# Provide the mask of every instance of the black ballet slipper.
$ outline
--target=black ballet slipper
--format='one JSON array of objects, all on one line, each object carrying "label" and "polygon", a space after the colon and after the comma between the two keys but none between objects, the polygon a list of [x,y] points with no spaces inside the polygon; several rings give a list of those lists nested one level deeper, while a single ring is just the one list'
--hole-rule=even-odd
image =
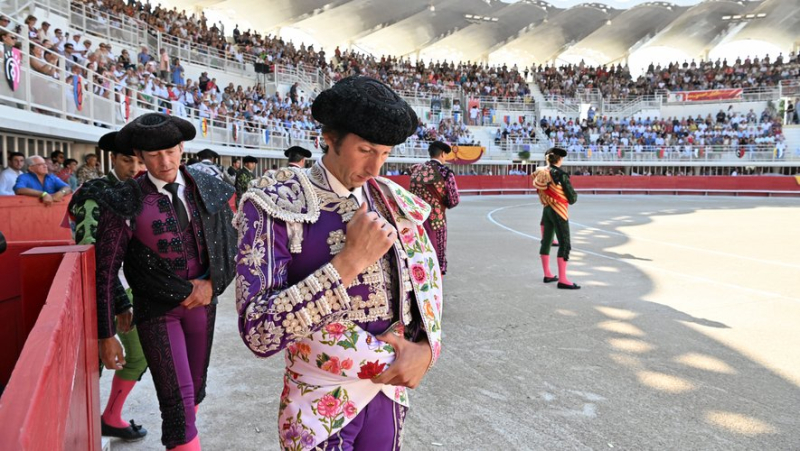
[{"label": "black ballet slipper", "polygon": [[140,425],[138,425],[131,419],[130,424],[127,428],[117,428],[109,426],[101,419],[101,435],[109,437],[116,437],[128,442],[138,441],[144,439],[147,434],[147,430]]},{"label": "black ballet slipper", "polygon": [[543,282],[546,283],[550,283],[558,281],[558,276],[550,277],[546,277],[546,275],[543,279]]},{"label": "black ballet slipper", "polygon": [[576,290],[581,288],[580,286],[574,283],[573,283],[570,285],[559,282],[557,286],[560,289],[567,289]]}]

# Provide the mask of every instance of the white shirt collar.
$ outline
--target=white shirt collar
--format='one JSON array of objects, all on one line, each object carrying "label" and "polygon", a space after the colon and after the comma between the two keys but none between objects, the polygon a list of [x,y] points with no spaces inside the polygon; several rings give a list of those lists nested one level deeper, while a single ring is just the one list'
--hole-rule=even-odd
[{"label": "white shirt collar", "polygon": [[333,192],[340,197],[346,198],[353,194],[359,206],[364,202],[364,191],[363,186],[355,189],[351,191],[344,186],[326,167],[321,158],[318,162],[325,172],[329,184]]},{"label": "white shirt collar", "polygon": [[[148,171],[147,175],[149,179],[155,186],[158,191],[164,194],[171,196],[169,192],[164,189],[164,187],[168,182],[163,181],[156,178],[150,173]],[[187,186],[186,185],[184,178],[180,170],[178,170],[177,175],[175,182],[176,183],[183,187]]]}]

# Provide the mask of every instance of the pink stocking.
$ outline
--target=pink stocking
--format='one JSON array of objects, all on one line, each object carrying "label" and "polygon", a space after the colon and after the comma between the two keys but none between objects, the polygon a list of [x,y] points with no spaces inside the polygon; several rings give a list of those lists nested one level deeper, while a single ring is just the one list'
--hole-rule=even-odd
[{"label": "pink stocking", "polygon": [[121,416],[122,410],[127,397],[135,385],[137,381],[130,381],[122,379],[116,375],[113,376],[111,391],[107,405],[102,415],[102,419],[106,425],[116,428],[127,428],[130,424],[123,420]]}]

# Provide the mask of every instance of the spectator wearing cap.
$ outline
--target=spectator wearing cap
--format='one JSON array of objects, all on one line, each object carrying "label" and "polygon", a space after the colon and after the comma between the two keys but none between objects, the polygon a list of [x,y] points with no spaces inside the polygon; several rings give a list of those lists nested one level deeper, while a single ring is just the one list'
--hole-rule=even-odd
[{"label": "spectator wearing cap", "polygon": [[[406,415],[407,387],[416,388],[441,353],[441,277],[436,258],[422,225],[430,210],[422,200],[392,182],[377,176],[393,147],[404,142],[414,131],[419,120],[411,107],[387,86],[369,77],[352,76],[341,80],[318,95],[312,107],[313,117],[323,124],[324,154],[308,171],[286,168],[265,174],[243,197],[236,221],[240,231],[237,277],[237,306],[241,339],[258,357],[268,357],[286,350],[286,372],[296,376],[284,394],[278,424],[281,437],[289,437],[284,431],[299,431],[281,442],[298,448],[388,450],[400,449],[399,439]],[[320,422],[318,409],[340,403],[332,394],[346,392],[349,398],[339,408],[350,421]],[[354,348],[326,345],[331,332],[352,331]],[[312,356],[325,353],[326,362],[319,368],[294,357],[307,352]],[[388,353],[363,344],[376,339],[393,347]],[[411,308],[414,300],[425,309]],[[252,403],[264,402],[260,397],[253,397]],[[296,386],[313,388],[296,391]]]},{"label": "spectator wearing cap", "polygon": [[84,155],[84,164],[78,168],[76,174],[80,186],[87,181],[103,177],[103,173],[100,167],[98,156],[93,153]]},{"label": "spectator wearing cap", "polygon": [[442,274],[446,274],[447,266],[446,252],[447,242],[447,229],[446,210],[454,208],[459,204],[460,199],[458,189],[453,171],[445,165],[445,156],[451,153],[451,148],[448,144],[441,141],[435,141],[430,144],[428,151],[430,158],[428,162],[416,165],[411,168],[410,191],[428,203],[431,207],[431,212],[424,226],[437,255]]},{"label": "spectator wearing cap", "polygon": [[0,15],[0,27],[7,29],[10,29],[10,20],[7,16],[3,15]]},{"label": "spectator wearing cap", "polygon": [[[107,326],[110,317],[115,319],[119,341],[113,337],[100,339],[98,343],[102,363],[107,369],[115,370],[107,403],[101,417],[101,435],[120,438],[126,441],[136,441],[145,437],[148,431],[133,421],[124,421],[121,414],[128,396],[148,367],[143,353],[137,329],[133,327],[132,293],[118,285],[113,298],[113,309],[109,310],[105,303],[97,303],[99,331]],[[118,196],[123,193],[131,195],[130,187],[114,190],[118,183],[131,179],[144,168],[131,151],[124,153],[118,151],[115,145],[116,131],[103,136],[98,142],[98,148],[109,153],[113,168],[106,176],[86,182],[72,198],[68,209],[71,221],[74,225],[73,240],[80,245],[96,244],[99,221],[103,213],[117,214],[128,220],[132,212],[123,210],[125,205]],[[121,342],[122,352],[118,353]],[[97,300],[106,299],[98,296]]]},{"label": "spectator wearing cap", "polygon": [[14,188],[17,178],[24,173],[23,168],[25,164],[25,158],[23,154],[18,152],[10,152],[8,155],[8,167],[1,172],[0,173],[0,196],[11,196],[15,195]]},{"label": "spectator wearing cap", "polygon": [[162,418],[161,443],[168,449],[201,450],[195,414],[206,395],[206,384],[215,323],[217,299],[234,279],[236,235],[228,202],[234,191],[232,186],[204,173],[181,165],[185,142],[195,138],[196,129],[189,121],[157,113],[148,113],[133,120],[119,131],[114,143],[121,152],[131,151],[144,162],[147,172],[120,186],[131,191],[129,195],[120,194],[117,208],[128,214],[122,215],[102,210],[97,229],[96,259],[107,264],[97,266],[98,337],[109,345],[107,365],[123,362],[121,345],[113,339],[116,330],[112,316],[115,289],[120,283],[118,273],[124,260],[125,276],[133,292],[134,319],[144,354],[150,368]]},{"label": "spectator wearing cap", "polygon": [[302,147],[298,146],[293,146],[288,148],[284,153],[288,160],[288,166],[292,167],[301,168],[305,168],[306,163],[306,159],[312,157],[311,151]]},{"label": "spectator wearing cap", "polygon": [[68,185],[53,174],[47,172],[47,165],[43,157],[37,156],[33,156],[26,159],[26,162],[29,172],[24,174],[19,175],[15,183],[13,190],[16,195],[23,195],[38,198],[48,207],[54,202],[60,202],[71,190]]},{"label": "spectator wearing cap", "polygon": [[82,34],[79,32],[74,32],[71,38],[68,42],[73,45],[73,51],[77,52],[82,46],[81,44],[81,40]]}]

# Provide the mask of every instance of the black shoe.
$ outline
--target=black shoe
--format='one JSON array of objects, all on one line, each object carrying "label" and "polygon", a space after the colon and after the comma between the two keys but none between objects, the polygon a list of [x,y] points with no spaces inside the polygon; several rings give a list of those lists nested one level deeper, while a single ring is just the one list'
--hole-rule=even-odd
[{"label": "black shoe", "polygon": [[116,428],[107,425],[101,418],[101,434],[104,436],[120,438],[125,441],[138,441],[144,439],[147,434],[147,430],[140,425],[135,424],[133,420],[130,421],[130,425],[125,428]]},{"label": "black shoe", "polygon": [[550,283],[558,281],[558,276],[550,277],[546,277],[546,275],[543,279],[543,282],[546,283]]},{"label": "black shoe", "polygon": [[557,242],[553,242],[552,245],[554,247],[559,247],[559,243]]},{"label": "black shoe", "polygon": [[569,285],[559,282],[557,286],[560,289],[569,289],[576,290],[581,288],[580,286],[574,283],[573,283],[570,285]]}]

